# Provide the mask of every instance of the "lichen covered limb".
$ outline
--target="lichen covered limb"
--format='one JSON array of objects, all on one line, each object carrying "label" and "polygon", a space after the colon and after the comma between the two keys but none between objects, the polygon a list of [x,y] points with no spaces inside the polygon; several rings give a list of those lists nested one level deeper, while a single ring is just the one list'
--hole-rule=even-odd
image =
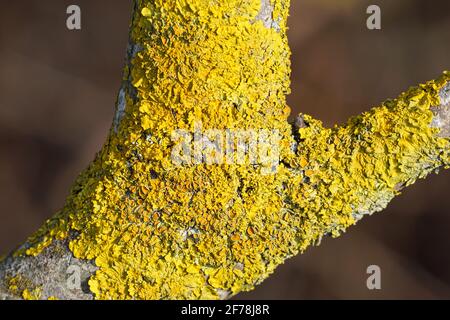
[{"label": "lichen covered limb", "polygon": [[[448,165],[448,139],[438,136],[445,131],[430,128],[447,116],[438,108],[433,119],[432,106],[439,106],[439,92],[449,80],[447,73],[439,80],[409,91],[399,98],[354,119],[342,128],[324,129],[317,120],[304,116],[298,132],[293,132],[287,121],[290,112],[285,100],[289,90],[290,62],[286,34],[286,22],[289,0],[233,0],[221,1],[199,0],[136,0],[132,23],[129,55],[115,120],[106,144],[89,167],[78,177],[63,209],[22,246],[15,254],[0,265],[0,275],[8,274],[15,291],[17,279],[34,279],[29,288],[20,287],[22,297],[29,297],[32,290],[39,288],[40,298],[65,298],[64,292],[57,291],[41,277],[32,277],[32,273],[49,269],[38,267],[56,244],[64,251],[63,257],[95,265],[95,271],[89,279],[86,296],[101,299],[185,299],[225,298],[252,288],[266,278],[284,260],[316,242],[325,234],[337,235],[364,214],[381,209],[401,188],[442,165]],[[279,137],[277,167],[260,161],[207,163],[193,156],[188,163],[173,162],[173,131],[194,132],[202,130],[240,130],[276,132]],[[14,259],[24,259],[24,269],[14,269]],[[3,277],[0,289],[12,286]]]},{"label": "lichen covered limb", "polygon": [[326,234],[337,235],[364,216],[384,209],[390,200],[401,192],[400,190],[442,167],[448,168],[450,161],[449,127],[450,73],[445,73],[439,79],[410,89],[394,100],[389,100],[368,112],[353,118],[344,126],[327,129],[323,128],[320,122],[308,116],[300,115],[297,121],[299,144],[296,158],[289,164],[295,169],[289,179],[289,186],[287,202],[300,223],[298,235],[301,249],[305,248],[311,243],[317,242]]},{"label": "lichen covered limb", "polygon": [[[283,229],[283,185],[287,176],[285,168],[281,165],[277,174],[261,174],[266,168],[260,163],[245,164],[227,163],[209,165],[203,162],[180,166],[173,162],[171,153],[173,149],[172,132],[177,129],[194,131],[199,122],[204,130],[269,130],[278,132],[281,138],[279,148],[281,158],[292,156],[291,128],[287,121],[289,111],[284,99],[289,91],[289,50],[286,37],[286,20],[289,1],[264,1],[256,0],[213,2],[204,0],[192,1],[168,1],[137,1],[131,36],[136,51],[125,71],[125,79],[131,83],[132,89],[126,86],[122,98],[123,113],[116,122],[107,143],[90,167],[79,177],[62,211],[35,235],[18,255],[38,256],[57,239],[66,239],[73,233],[69,246],[75,257],[84,260],[94,260],[99,269],[89,281],[90,290],[100,299],[121,298],[137,299],[222,298],[251,288],[265,278],[285,256],[284,239],[276,230]],[[272,6],[271,10],[263,9],[262,4]],[[274,23],[268,24],[268,11]]]}]

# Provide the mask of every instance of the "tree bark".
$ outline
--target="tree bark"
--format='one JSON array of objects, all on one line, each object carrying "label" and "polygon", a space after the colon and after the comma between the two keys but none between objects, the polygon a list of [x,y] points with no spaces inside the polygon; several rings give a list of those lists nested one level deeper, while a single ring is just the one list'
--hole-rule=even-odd
[{"label": "tree bark", "polygon": [[[330,235],[336,237],[363,217],[381,210],[405,187],[450,163],[450,73],[445,73],[438,79],[411,89],[339,127],[325,129],[319,121],[301,113],[291,125],[287,120],[290,112],[285,97],[289,93],[290,55],[286,34],[286,22],[289,6],[289,0],[167,1],[135,0],[124,74],[116,105],[116,112],[108,139],[94,161],[77,179],[63,209],[24,244],[0,263],[0,299],[225,299],[242,291],[250,290],[270,275],[280,263],[310,246],[319,244],[323,236]],[[192,143],[187,158],[174,153],[180,135]],[[257,142],[240,144],[230,134],[243,133],[257,134]],[[218,161],[217,155],[231,148],[234,153],[225,161]],[[252,147],[260,151],[255,159],[250,159]],[[245,151],[242,160],[236,156],[236,150]],[[223,134],[227,138],[215,140],[210,136]]]}]

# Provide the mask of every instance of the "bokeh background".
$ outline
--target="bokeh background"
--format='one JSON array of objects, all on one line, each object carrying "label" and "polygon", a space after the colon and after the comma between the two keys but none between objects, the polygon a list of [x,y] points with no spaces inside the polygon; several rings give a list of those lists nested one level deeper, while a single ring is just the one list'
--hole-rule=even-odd
[{"label": "bokeh background", "polygon": [[[2,0],[0,8],[0,254],[8,253],[62,206],[71,184],[82,169],[86,167],[104,141],[112,119],[115,99],[119,87],[124,60],[131,6],[130,1],[86,0],[48,0],[8,1]],[[450,1],[402,0],[369,1],[361,0],[292,0],[289,35],[293,54],[292,93],[288,100],[294,113],[301,111],[322,119],[327,126],[344,123],[348,118],[397,95],[410,86],[437,77],[443,70],[450,69]],[[338,239],[325,239],[320,247],[313,248],[281,265],[275,274],[252,292],[241,294],[237,298],[248,299],[391,298],[450,298],[450,172],[442,172],[409,188],[383,212],[367,218]],[[65,25],[66,9],[69,4],[79,4],[82,10],[82,31],[68,31]],[[382,10],[382,31],[369,31],[366,27],[366,8],[371,4],[378,4]],[[366,286],[367,267],[373,264],[380,265],[382,273],[382,290],[369,291]]]}]

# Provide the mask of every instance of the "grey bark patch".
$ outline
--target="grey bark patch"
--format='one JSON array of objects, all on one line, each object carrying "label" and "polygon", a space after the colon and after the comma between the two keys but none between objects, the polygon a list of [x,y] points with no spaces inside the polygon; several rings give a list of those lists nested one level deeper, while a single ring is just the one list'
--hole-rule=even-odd
[{"label": "grey bark patch", "polygon": [[256,21],[262,21],[262,22],[266,28],[271,28],[277,31],[278,33],[280,30],[279,21],[274,21],[273,17],[273,13],[274,9],[272,4],[270,0],[261,0],[261,8],[256,18]]},{"label": "grey bark patch", "polygon": [[304,115],[300,114],[295,118],[294,125],[297,130],[299,129],[306,128],[308,127],[308,126],[304,118]]},{"label": "grey bark patch", "polygon": [[[132,80],[131,73],[128,71],[128,74],[125,74],[125,80],[123,81],[117,98],[115,116],[114,114],[113,127],[115,132],[117,132],[121,121],[125,115],[126,103],[127,96],[131,98],[135,102],[137,94],[136,90],[132,84]],[[126,63],[128,70],[132,70],[131,69],[133,60],[138,52],[142,51],[142,47],[138,44],[134,43],[130,41],[127,48]]]},{"label": "grey bark patch", "polygon": [[[117,99],[114,118],[113,121],[113,130],[117,133],[120,123],[123,118],[125,114],[126,104],[126,96],[130,97],[135,103],[136,97],[136,91],[132,83],[131,74],[128,70],[128,73],[124,75],[125,80],[122,82]],[[131,70],[132,62],[135,57],[136,57],[137,53],[143,50],[142,46],[135,42],[130,31],[129,37],[129,41],[127,46],[125,64],[128,68],[126,69]],[[138,6],[138,1],[134,0],[133,3],[131,25],[133,25]]]},{"label": "grey bark patch", "polygon": [[230,298],[231,296],[231,291],[222,289],[218,289],[217,292],[220,300],[226,300]]},{"label": "grey bark patch", "polygon": [[431,109],[434,115],[431,125],[432,127],[441,129],[438,136],[444,138],[450,138],[450,81],[442,88],[439,94],[440,98],[440,106],[432,107]]},{"label": "grey bark patch", "polygon": [[116,111],[114,119],[114,128],[115,132],[117,132],[119,124],[125,113],[126,103],[126,98],[125,85],[123,84],[120,89],[117,100],[116,107]]},{"label": "grey bark patch", "polygon": [[450,82],[449,82],[441,89],[440,94],[441,104],[446,105],[450,103]]},{"label": "grey bark patch", "polygon": [[[39,299],[47,299],[51,297],[64,300],[68,299],[83,300],[92,300],[94,297],[87,284],[89,279],[95,272],[97,268],[92,261],[86,261],[75,258],[68,248],[68,244],[69,240],[55,240],[50,246],[46,248],[37,256],[23,256],[17,257],[9,256],[0,263],[0,300],[11,299],[22,299],[21,293],[26,289],[30,290],[39,289],[40,294]],[[70,275],[67,271],[70,267],[75,270],[79,270],[80,284],[78,288],[71,287],[68,283]],[[24,279],[27,287],[19,287],[17,292],[12,292],[9,287],[9,281],[14,278]]]}]

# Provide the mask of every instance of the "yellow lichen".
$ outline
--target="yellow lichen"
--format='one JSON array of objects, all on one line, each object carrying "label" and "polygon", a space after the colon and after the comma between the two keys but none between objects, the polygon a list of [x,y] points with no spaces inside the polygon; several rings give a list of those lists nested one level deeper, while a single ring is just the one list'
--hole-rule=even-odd
[{"label": "yellow lichen", "polygon": [[30,280],[19,275],[13,276],[15,277],[10,277],[7,281],[7,287],[10,293],[15,296],[19,296],[26,300],[36,300],[40,299],[42,291],[41,287],[36,285]]},{"label": "yellow lichen", "polygon": [[41,297],[42,292],[40,288],[36,288],[33,290],[25,289],[22,293],[22,298],[26,300],[39,300]]},{"label": "yellow lichen", "polygon": [[[117,131],[111,130],[109,139],[92,164],[77,180],[63,209],[29,240],[30,247],[20,254],[37,255],[55,239],[63,239],[74,233],[69,246],[76,258],[94,260],[99,269],[89,280],[89,286],[97,299],[218,299],[223,291],[232,294],[251,289],[263,280],[284,260],[318,241],[328,232],[336,236],[355,221],[355,214],[377,210],[395,195],[397,183],[410,184],[423,173],[448,162],[448,140],[437,138],[430,126],[432,114],[429,108],[438,104],[438,91],[450,77],[447,73],[439,80],[414,89],[366,114],[351,120],[348,125],[340,128],[326,129],[317,121],[305,116],[306,126],[297,132],[300,139],[296,153],[292,148],[294,140],[287,118],[290,112],[284,99],[289,92],[289,51],[286,36],[287,1],[272,0],[274,21],[279,25],[279,30],[268,28],[255,19],[261,7],[261,0],[237,0],[217,1],[196,0],[146,1],[140,0],[133,20],[132,41],[141,48],[125,71],[125,79],[130,79],[136,93],[127,92],[125,113]],[[174,129],[194,130],[199,121],[205,129],[272,129],[280,133],[280,164],[275,174],[262,174],[262,164],[199,164],[176,166],[171,157],[172,145],[171,134]]]},{"label": "yellow lichen", "polygon": [[437,168],[449,165],[449,140],[437,137],[439,130],[431,126],[433,115],[431,108],[440,104],[439,92],[450,80],[450,74],[446,73],[439,79],[409,90],[394,100],[386,101],[383,105],[350,120],[345,126],[328,129],[323,128],[320,122],[304,115],[306,126],[298,132],[301,141],[298,146],[298,156],[290,163],[293,168],[301,169],[305,173],[291,176],[288,181],[288,191],[292,206],[302,213],[304,223],[298,225],[302,232],[298,235],[303,237],[301,249],[306,248],[309,244],[320,240],[325,232],[336,236],[347,227],[353,224],[361,214],[371,213],[383,209],[392,198],[399,193],[399,186],[408,186]]},{"label": "yellow lichen", "polygon": [[18,275],[15,276],[10,278],[7,282],[8,289],[12,294],[17,295],[23,290],[20,289],[21,285],[21,277]]}]

